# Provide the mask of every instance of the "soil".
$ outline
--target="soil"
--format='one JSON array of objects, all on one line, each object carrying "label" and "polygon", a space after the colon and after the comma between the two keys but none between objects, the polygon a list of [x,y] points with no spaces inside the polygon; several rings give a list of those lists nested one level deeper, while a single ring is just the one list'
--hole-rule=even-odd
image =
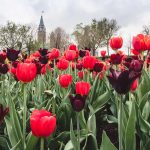
[{"label": "soil", "polygon": [[97,126],[98,133],[97,138],[98,139],[100,139],[99,143],[101,143],[102,138],[102,134],[104,130],[105,131],[107,135],[110,139],[113,144],[118,148],[119,143],[118,142],[118,131],[117,124],[114,123],[110,124],[106,122],[101,122],[103,123],[99,124],[99,126]]}]

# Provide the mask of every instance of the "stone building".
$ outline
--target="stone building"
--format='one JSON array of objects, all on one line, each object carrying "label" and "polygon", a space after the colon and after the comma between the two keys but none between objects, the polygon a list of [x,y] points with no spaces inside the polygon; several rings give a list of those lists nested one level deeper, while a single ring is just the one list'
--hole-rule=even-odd
[{"label": "stone building", "polygon": [[38,29],[38,38],[37,36],[38,40],[39,44],[40,43],[43,48],[45,47],[46,41],[46,30],[43,19],[43,17],[41,14],[40,23]]}]

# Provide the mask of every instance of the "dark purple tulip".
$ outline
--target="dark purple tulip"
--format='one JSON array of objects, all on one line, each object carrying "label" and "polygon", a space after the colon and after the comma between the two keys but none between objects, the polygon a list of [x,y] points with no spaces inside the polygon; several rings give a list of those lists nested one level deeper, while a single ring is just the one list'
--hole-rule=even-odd
[{"label": "dark purple tulip", "polygon": [[[42,64],[39,62],[34,63],[36,64],[37,70],[37,74],[44,74],[42,73],[44,68],[45,68],[45,64]],[[46,69],[45,70],[46,72]]]},{"label": "dark purple tulip", "polygon": [[79,56],[82,57],[86,56],[86,51],[84,50],[80,50],[79,52]]},{"label": "dark purple tulip", "polygon": [[96,62],[93,69],[95,72],[101,72],[103,70],[104,64],[100,62]]},{"label": "dark purple tulip", "polygon": [[78,94],[74,96],[70,95],[70,98],[69,96],[71,104],[74,111],[80,112],[84,107],[85,106],[86,96],[82,96]]},{"label": "dark purple tulip", "polygon": [[78,63],[77,62],[76,67],[78,70],[82,70],[83,66],[82,63]]},{"label": "dark purple tulip", "polygon": [[1,53],[0,51],[0,63],[4,63],[6,58],[6,52],[2,51]]},{"label": "dark purple tulip", "polygon": [[133,59],[130,57],[128,57],[124,59],[123,65],[125,66],[129,69],[130,68],[130,64]]},{"label": "dark purple tulip", "polygon": [[143,67],[143,61],[141,60],[132,60],[131,64],[130,65],[130,70],[132,70],[136,72],[141,72]]},{"label": "dark purple tulip", "polygon": [[20,52],[19,50],[9,49],[8,48],[6,54],[9,61],[14,61],[18,59],[18,56]]},{"label": "dark purple tulip", "polygon": [[131,87],[131,86],[135,79],[138,79],[136,78],[140,77],[141,73],[139,73],[132,71],[126,70],[122,72],[118,72],[111,68],[110,71],[112,73],[108,76],[107,76],[110,83],[117,93],[121,94],[125,94],[128,93]]},{"label": "dark purple tulip", "polygon": [[7,73],[9,69],[7,64],[4,64],[0,63],[0,73],[2,74],[6,74]]},{"label": "dark purple tulip", "polygon": [[111,63],[114,64],[120,64],[122,61],[123,55],[117,54],[111,54],[110,59]]},{"label": "dark purple tulip", "polygon": [[41,55],[44,56],[48,54],[48,49],[43,49],[41,48],[38,50]]},{"label": "dark purple tulip", "polygon": [[39,62],[42,64],[47,64],[48,62],[48,56],[44,55],[46,56],[40,56],[39,58]]}]

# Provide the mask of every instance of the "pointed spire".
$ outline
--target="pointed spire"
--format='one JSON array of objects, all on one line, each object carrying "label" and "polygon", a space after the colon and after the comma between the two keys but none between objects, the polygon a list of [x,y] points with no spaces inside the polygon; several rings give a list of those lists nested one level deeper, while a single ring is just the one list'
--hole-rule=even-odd
[{"label": "pointed spire", "polygon": [[43,16],[41,15],[40,23],[39,26],[42,27],[44,26]]}]

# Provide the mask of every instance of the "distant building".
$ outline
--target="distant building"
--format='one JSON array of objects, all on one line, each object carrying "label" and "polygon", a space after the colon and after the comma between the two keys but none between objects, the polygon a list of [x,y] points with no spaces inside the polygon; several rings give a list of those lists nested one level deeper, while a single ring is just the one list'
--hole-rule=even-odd
[{"label": "distant building", "polygon": [[46,30],[43,19],[43,17],[41,14],[40,23],[38,29],[38,38],[37,36],[38,40],[38,41],[43,47],[43,49],[46,43]]}]

